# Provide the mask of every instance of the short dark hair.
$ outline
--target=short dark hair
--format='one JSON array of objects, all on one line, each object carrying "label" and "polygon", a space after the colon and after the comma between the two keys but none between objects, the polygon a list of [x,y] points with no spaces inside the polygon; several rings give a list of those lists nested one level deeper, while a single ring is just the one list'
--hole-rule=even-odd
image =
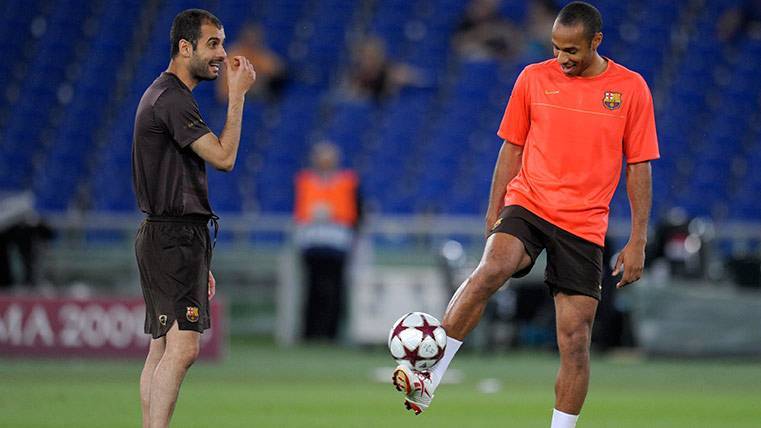
[{"label": "short dark hair", "polygon": [[557,21],[564,26],[575,26],[579,24],[583,25],[585,35],[591,41],[595,34],[601,31],[602,27],[602,17],[598,9],[588,3],[581,1],[573,1],[561,9],[557,17]]},{"label": "short dark hair", "polygon": [[197,47],[197,43],[201,35],[201,26],[206,23],[214,25],[221,30],[222,24],[218,18],[208,11],[201,9],[187,9],[176,15],[173,21],[170,32],[171,54],[172,59],[179,53],[179,42],[183,39],[191,43],[195,50]]}]

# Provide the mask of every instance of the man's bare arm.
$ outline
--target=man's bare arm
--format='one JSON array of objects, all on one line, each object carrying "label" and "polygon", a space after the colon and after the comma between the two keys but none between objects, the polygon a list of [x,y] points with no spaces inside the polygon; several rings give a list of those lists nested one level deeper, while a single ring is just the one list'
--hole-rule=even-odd
[{"label": "man's bare arm", "polygon": [[623,271],[623,276],[617,284],[619,288],[636,281],[640,278],[643,270],[645,257],[645,247],[647,242],[648,224],[652,201],[652,179],[650,161],[626,165],[626,183],[631,209],[631,232],[629,240],[617,258],[613,275],[617,275]]},{"label": "man's bare arm", "polygon": [[232,96],[232,93],[228,99],[228,111],[225,126],[219,139],[212,133],[208,133],[192,143],[191,147],[200,157],[219,170],[228,172],[232,170],[235,164],[240,141],[242,121],[242,115],[244,100],[243,95]]},{"label": "man's bare arm", "polygon": [[212,133],[208,133],[192,143],[191,148],[203,159],[208,162],[215,168],[222,171],[231,171],[235,164],[241,135],[242,115],[246,92],[256,80],[256,74],[250,62],[245,57],[238,56],[227,60],[227,66],[226,70],[228,81],[228,108],[225,126],[219,139]]},{"label": "man's bare arm", "polygon": [[507,185],[520,171],[523,151],[523,146],[513,144],[505,140],[502,146],[494,169],[489,200],[489,204],[486,215],[486,233],[487,235],[497,218],[499,211],[502,207]]}]

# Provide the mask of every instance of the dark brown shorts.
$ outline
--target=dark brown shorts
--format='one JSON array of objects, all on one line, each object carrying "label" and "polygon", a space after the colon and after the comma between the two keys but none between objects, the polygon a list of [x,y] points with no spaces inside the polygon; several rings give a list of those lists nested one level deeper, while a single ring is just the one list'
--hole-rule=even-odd
[{"label": "dark brown shorts", "polygon": [[514,274],[513,278],[519,278],[528,274],[542,250],[547,250],[547,266],[545,272],[545,282],[554,295],[559,291],[569,294],[582,294],[600,300],[601,292],[603,248],[591,242],[570,233],[548,222],[521,206],[511,205],[503,208],[500,212],[498,222],[490,233],[507,233],[520,239],[532,261],[530,266]]},{"label": "dark brown shorts", "polygon": [[190,330],[202,332],[210,327],[208,292],[208,279],[211,256],[211,246],[208,227],[204,218],[150,218],[145,220],[138,230],[135,243],[135,250],[140,276],[141,287],[146,305],[145,332],[156,339],[165,335],[176,320],[180,330]]}]

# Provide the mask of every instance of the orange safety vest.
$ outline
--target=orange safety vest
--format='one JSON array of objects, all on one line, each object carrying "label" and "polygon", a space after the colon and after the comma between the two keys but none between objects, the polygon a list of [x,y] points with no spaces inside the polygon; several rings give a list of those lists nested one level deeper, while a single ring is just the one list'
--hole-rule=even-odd
[{"label": "orange safety vest", "polygon": [[304,224],[312,221],[315,208],[320,205],[326,205],[330,208],[331,218],[334,222],[350,227],[354,226],[357,221],[357,195],[358,179],[354,172],[347,170],[337,172],[328,176],[323,176],[312,171],[306,170],[299,173],[296,178],[295,207],[295,221],[299,224]]}]

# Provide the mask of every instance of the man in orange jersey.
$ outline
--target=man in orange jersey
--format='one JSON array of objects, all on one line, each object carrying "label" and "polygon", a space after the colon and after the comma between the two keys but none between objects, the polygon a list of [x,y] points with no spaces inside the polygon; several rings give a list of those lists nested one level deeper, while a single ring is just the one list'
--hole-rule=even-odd
[{"label": "man in orange jersey", "polygon": [[304,323],[304,338],[309,339],[336,339],[340,319],[345,307],[345,269],[361,214],[358,193],[358,179],[353,171],[339,169],[339,149],[331,142],[321,142],[314,146],[311,153],[311,168],[299,172],[295,181],[295,202],[294,215],[297,228],[295,238],[300,251],[304,269],[307,294]]},{"label": "man in orange jersey", "polygon": [[494,172],[486,223],[487,242],[480,264],[458,289],[449,304],[442,323],[449,336],[445,354],[430,373],[418,373],[401,366],[393,372],[394,385],[405,394],[405,405],[417,413],[427,408],[445,371],[464,338],[477,324],[491,295],[510,278],[527,275],[541,251],[547,250],[546,283],[554,296],[560,365],[555,386],[556,396],[551,428],[574,428],[586,396],[589,379],[589,348],[593,321],[600,296],[603,248],[610,202],[619,181],[622,159],[626,158],[626,185],[631,205],[632,225],[630,238],[616,261],[613,275],[623,274],[617,286],[622,287],[638,280],[643,269],[649,212],[651,205],[651,171],[649,161],[659,157],[651,95],[644,78],[596,52],[602,40],[601,17],[596,8],[584,2],[572,2],[561,10],[552,28],[553,59],[527,66],[517,79],[498,132],[504,140]]}]

